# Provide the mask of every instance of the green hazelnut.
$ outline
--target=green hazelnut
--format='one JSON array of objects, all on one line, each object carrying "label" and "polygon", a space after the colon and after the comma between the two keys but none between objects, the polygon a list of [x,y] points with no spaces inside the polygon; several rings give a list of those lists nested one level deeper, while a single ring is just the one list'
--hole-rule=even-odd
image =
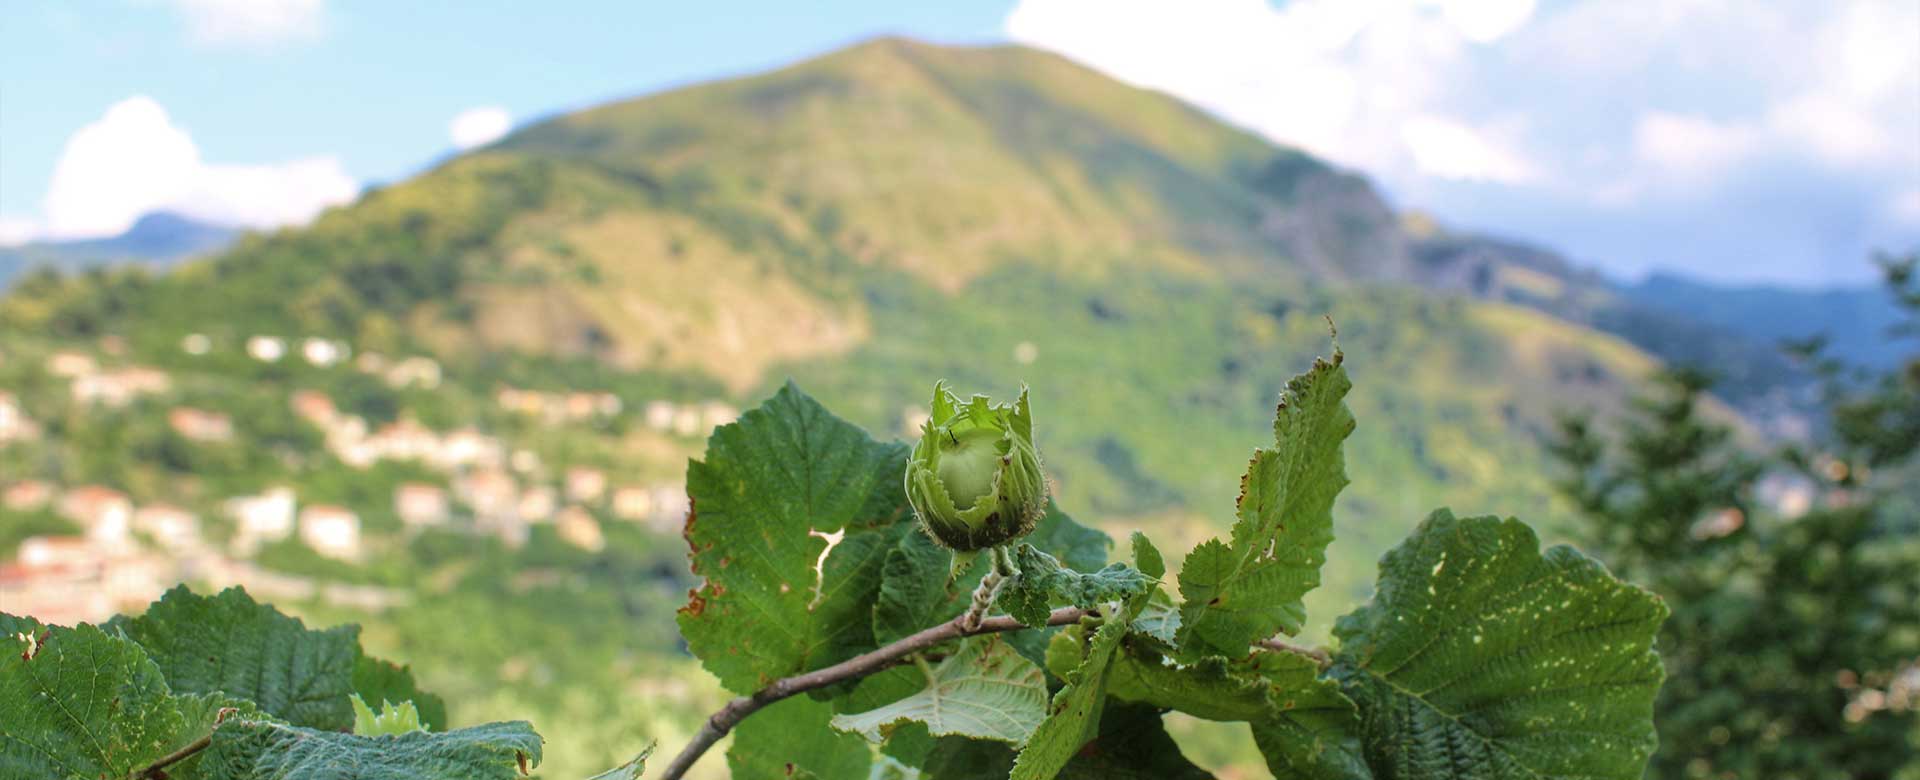
[{"label": "green hazelnut", "polygon": [[1014,404],[995,404],[984,395],[963,402],[942,384],[935,387],[930,415],[905,471],[906,494],[927,534],[942,544],[961,553],[1010,543],[1030,532],[1046,510],[1047,489],[1032,435],[1032,421],[1025,389]]}]

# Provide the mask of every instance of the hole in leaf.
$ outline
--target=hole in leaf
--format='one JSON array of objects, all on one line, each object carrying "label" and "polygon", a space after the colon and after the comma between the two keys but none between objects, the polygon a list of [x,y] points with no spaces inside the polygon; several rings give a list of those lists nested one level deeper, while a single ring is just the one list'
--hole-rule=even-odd
[{"label": "hole in leaf", "polygon": [[832,550],[844,539],[846,532],[842,529],[829,533],[825,533],[815,530],[808,531],[810,535],[825,540],[826,544],[817,558],[813,568],[814,572],[813,595],[808,606],[809,610],[817,607],[823,597],[824,573],[824,564]]}]

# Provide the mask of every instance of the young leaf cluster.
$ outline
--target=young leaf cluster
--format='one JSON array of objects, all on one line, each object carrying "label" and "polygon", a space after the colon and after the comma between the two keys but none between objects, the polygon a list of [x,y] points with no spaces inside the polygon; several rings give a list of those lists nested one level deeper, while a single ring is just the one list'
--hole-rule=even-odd
[{"label": "young leaf cluster", "polygon": [[[1356,423],[1344,400],[1351,383],[1338,353],[1288,384],[1275,417],[1272,445],[1255,451],[1244,477],[1231,535],[1196,546],[1173,576],[1153,543],[1135,533],[1130,563],[1107,563],[1109,540],[1052,506],[1025,543],[961,562],[918,530],[899,486],[906,447],[874,441],[790,384],[760,408],[715,432],[705,459],[691,465],[688,537],[696,570],[705,580],[679,618],[692,650],[740,698],[714,719],[708,740],[684,752],[664,776],[676,779],[722,731],[739,722],[727,759],[734,778],[1009,778],[1209,777],[1182,756],[1160,721],[1166,712],[1247,724],[1276,777],[1305,779],[1639,777],[1654,746],[1651,707],[1663,674],[1651,642],[1667,611],[1657,597],[1623,582],[1571,547],[1546,549],[1519,520],[1434,513],[1405,542],[1382,558],[1374,600],[1337,621],[1332,651],[1300,648],[1287,639],[1308,623],[1303,597],[1317,586],[1334,532],[1332,512],[1347,478],[1342,445]],[[1005,618],[969,625],[968,607],[982,592]]]}]

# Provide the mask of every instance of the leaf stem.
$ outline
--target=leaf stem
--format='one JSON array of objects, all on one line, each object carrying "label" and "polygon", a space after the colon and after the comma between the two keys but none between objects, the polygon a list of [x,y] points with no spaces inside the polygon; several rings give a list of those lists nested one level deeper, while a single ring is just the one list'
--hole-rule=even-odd
[{"label": "leaf stem", "polygon": [[[996,616],[979,620],[970,629],[963,622],[967,616],[962,615],[841,663],[798,675],[777,680],[749,695],[736,697],[708,718],[694,738],[664,770],[660,780],[681,780],[694,763],[743,719],[768,705],[794,695],[853,679],[857,679],[891,667],[906,656],[950,640],[974,635],[1018,630],[1028,628],[1009,616]],[[1071,624],[1098,612],[1064,606],[1050,613],[1047,626]]]},{"label": "leaf stem", "polygon": [[1315,661],[1322,670],[1327,669],[1332,663],[1330,654],[1326,649],[1317,647],[1308,647],[1292,644],[1276,636],[1257,642],[1255,646],[1268,650],[1295,654]]},{"label": "leaf stem", "polygon": [[969,608],[962,616],[962,627],[970,630],[977,627],[987,614],[1001,589],[1008,579],[1012,566],[1011,555],[1003,546],[995,546],[988,549],[989,563],[989,571],[985,574],[973,593]]}]

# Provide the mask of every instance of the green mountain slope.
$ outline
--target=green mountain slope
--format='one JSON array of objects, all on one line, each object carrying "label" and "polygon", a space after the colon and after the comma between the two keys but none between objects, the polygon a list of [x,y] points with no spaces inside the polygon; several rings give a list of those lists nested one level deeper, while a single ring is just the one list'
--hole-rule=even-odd
[{"label": "green mountain slope", "polygon": [[[246,237],[229,252],[155,276],[135,271],[24,283],[0,303],[0,373],[38,419],[58,419],[63,386],[34,372],[49,350],[115,337],[120,360],[172,371],[173,395],[123,414],[153,415],[175,401],[233,410],[241,438],[264,436],[294,389],[324,389],[369,417],[411,414],[442,430],[473,421],[558,468],[582,462],[646,480],[678,477],[698,438],[657,435],[619,419],[602,427],[538,425],[495,409],[498,386],[611,390],[631,413],[655,399],[757,402],[787,377],[882,437],[899,435],[936,380],[1002,396],[1030,384],[1040,446],[1063,506],[1111,529],[1146,527],[1186,545],[1217,534],[1231,518],[1240,475],[1286,379],[1330,346],[1327,317],[1338,323],[1361,426],[1347,444],[1356,480],[1336,512],[1341,540],[1308,613],[1334,615],[1365,594],[1376,556],[1434,507],[1554,518],[1540,441],[1556,408],[1613,406],[1656,361],[1618,338],[1526,307],[1436,282],[1398,218],[1363,179],[1234,129],[1166,96],[1128,87],[1055,56],[1013,47],[965,49],[882,39],[766,75],[694,87],[557,117],[326,214],[308,228]],[[580,687],[519,693],[511,682],[544,679],[502,660],[562,609],[567,621],[533,642],[569,643],[565,669],[644,668],[672,629],[660,604],[679,600],[677,541],[609,523],[611,544],[572,580],[519,579],[515,567],[577,565],[544,528],[525,553],[477,553],[436,538],[382,548],[379,581],[433,594],[368,628],[368,646],[403,660],[462,616],[500,626],[449,667],[473,678],[426,681],[468,705],[457,722],[536,710],[591,725],[592,744],[552,747],[556,775],[617,755],[635,714],[603,701],[591,678],[555,677]],[[372,536],[399,536],[391,497],[395,483],[440,479],[422,466],[354,471],[329,458],[288,452],[318,442],[317,431],[274,430],[275,442],[213,464],[191,448],[148,446],[141,421],[53,424],[35,450],[0,451],[0,465],[64,484],[105,480],[143,502],[165,498],[216,515],[222,497],[283,484],[362,513]],[[250,362],[237,349],[252,335],[338,338],[360,354],[433,354],[447,369],[440,391],[372,392],[351,370]],[[188,334],[205,335],[215,352],[191,358],[180,347]]]},{"label": "green mountain slope", "polygon": [[[1222,124],[1168,97],[1124,86],[1055,56],[1018,48],[961,49],[882,39],[764,76],[706,85],[561,116],[325,216],[309,229],[250,239],[230,254],[120,291],[114,313],[73,323],[57,303],[16,298],[11,305],[75,332],[115,331],[160,349],[190,330],[238,340],[251,333],[336,335],[368,350],[427,349],[454,362],[497,351],[597,360],[623,369],[703,376],[745,399],[789,373],[810,379],[886,428],[941,375],[966,385],[1029,380],[1042,407],[1127,416],[1141,423],[1130,441],[1074,440],[1073,423],[1062,421],[1056,459],[1069,495],[1095,496],[1105,512],[1221,511],[1232,489],[1199,476],[1231,472],[1188,461],[1172,443],[1245,429],[1300,356],[1327,348],[1322,314],[1341,322],[1356,369],[1415,381],[1363,383],[1399,430],[1374,430],[1374,457],[1399,463],[1410,479],[1355,493],[1384,512],[1450,497],[1479,502],[1500,493],[1536,504],[1544,494],[1531,473],[1477,467],[1481,453],[1530,454],[1533,435],[1551,407],[1611,397],[1613,386],[1644,371],[1646,360],[1599,335],[1518,311],[1362,282],[1413,278],[1398,222],[1362,180]],[[1031,341],[1044,357],[1029,367],[1011,360],[1017,344]],[[206,317],[206,300],[223,301],[220,317]]]}]

